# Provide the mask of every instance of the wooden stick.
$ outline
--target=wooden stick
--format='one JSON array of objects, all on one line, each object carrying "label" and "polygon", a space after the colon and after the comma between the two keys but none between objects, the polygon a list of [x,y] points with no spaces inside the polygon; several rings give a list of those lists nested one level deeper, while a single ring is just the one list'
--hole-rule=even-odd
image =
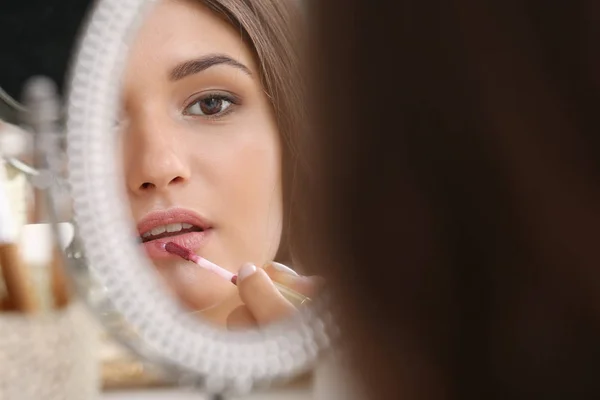
[{"label": "wooden stick", "polygon": [[8,294],[8,299],[15,310],[26,313],[31,313],[37,311],[38,307],[37,300],[34,295],[30,283],[27,271],[25,266],[21,259],[17,245],[12,243],[0,243],[0,265]]},{"label": "wooden stick", "polygon": [[11,299],[7,296],[3,296],[1,300],[0,298],[0,312],[13,311],[15,310],[15,308],[10,300]]},{"label": "wooden stick", "polygon": [[63,255],[61,250],[56,246],[52,257],[50,270],[51,274],[51,285],[55,308],[59,309],[63,308],[69,304],[71,295],[69,283],[66,274]]}]

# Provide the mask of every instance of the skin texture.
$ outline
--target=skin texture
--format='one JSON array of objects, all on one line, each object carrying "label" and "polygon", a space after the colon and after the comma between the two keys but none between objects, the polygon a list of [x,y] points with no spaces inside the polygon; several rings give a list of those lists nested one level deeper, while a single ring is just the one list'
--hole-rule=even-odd
[{"label": "skin texture", "polygon": [[[255,59],[237,31],[198,2],[171,0],[161,2],[150,12],[131,48],[124,83],[124,110],[120,126],[122,131],[125,178],[133,216],[136,223],[151,211],[180,207],[194,211],[210,222],[212,228],[207,242],[194,252],[235,273],[248,261],[261,266],[273,259],[279,246],[282,221],[282,202],[279,134],[267,96],[262,88]],[[195,310],[203,310],[213,320],[225,325],[235,309],[237,314],[242,303],[236,286],[177,257],[152,260],[169,286],[186,305]],[[180,63],[214,54],[225,55],[243,65],[248,71],[226,64],[217,65],[175,81],[169,78],[170,71]],[[199,99],[205,99],[212,94],[233,96],[235,103],[222,102],[217,109],[225,111],[213,118],[200,115]],[[265,273],[264,281],[273,286]]]}]

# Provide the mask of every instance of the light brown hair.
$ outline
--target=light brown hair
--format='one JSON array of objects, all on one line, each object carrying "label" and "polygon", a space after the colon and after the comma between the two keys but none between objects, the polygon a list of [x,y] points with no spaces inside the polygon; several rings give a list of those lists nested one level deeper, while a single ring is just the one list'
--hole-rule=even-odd
[{"label": "light brown hair", "polygon": [[242,38],[253,52],[259,67],[263,88],[270,101],[276,122],[281,136],[282,154],[282,178],[284,213],[283,231],[277,260],[286,263],[291,262],[291,251],[288,237],[290,229],[293,204],[293,193],[294,180],[299,168],[297,147],[298,139],[304,130],[307,119],[304,98],[305,86],[302,71],[301,59],[304,48],[304,23],[300,1],[290,0],[199,0],[206,6],[238,30]]}]

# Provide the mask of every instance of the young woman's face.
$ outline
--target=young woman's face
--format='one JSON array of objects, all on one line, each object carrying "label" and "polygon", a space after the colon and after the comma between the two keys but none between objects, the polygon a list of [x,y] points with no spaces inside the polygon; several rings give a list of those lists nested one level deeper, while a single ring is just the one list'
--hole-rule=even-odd
[{"label": "young woman's face", "polygon": [[123,131],[124,164],[127,189],[134,218],[146,252],[169,285],[184,302],[195,309],[205,309],[235,294],[235,287],[221,278],[163,251],[160,244],[172,240],[187,247],[203,257],[235,273],[246,261],[261,265],[273,258],[278,250],[281,233],[282,213],[279,134],[267,97],[262,88],[256,63],[250,50],[242,41],[241,34],[198,2],[179,0],[166,0],[159,3],[148,16],[131,48],[124,84]]}]

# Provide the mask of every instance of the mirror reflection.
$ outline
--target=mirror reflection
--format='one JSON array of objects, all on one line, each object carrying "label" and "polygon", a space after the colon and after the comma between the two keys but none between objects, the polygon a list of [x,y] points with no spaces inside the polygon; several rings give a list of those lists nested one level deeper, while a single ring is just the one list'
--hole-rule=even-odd
[{"label": "mirror reflection", "polygon": [[171,291],[186,307],[216,324],[232,329],[266,324],[291,315],[299,308],[308,305],[316,294],[319,278],[303,276],[300,267],[293,262],[286,238],[291,176],[296,159],[291,149],[304,124],[299,59],[292,44],[297,40],[298,5],[285,1],[261,7],[262,1],[162,0],[150,11],[131,45],[124,79],[122,113],[117,125],[121,139],[124,182],[140,244]]}]

